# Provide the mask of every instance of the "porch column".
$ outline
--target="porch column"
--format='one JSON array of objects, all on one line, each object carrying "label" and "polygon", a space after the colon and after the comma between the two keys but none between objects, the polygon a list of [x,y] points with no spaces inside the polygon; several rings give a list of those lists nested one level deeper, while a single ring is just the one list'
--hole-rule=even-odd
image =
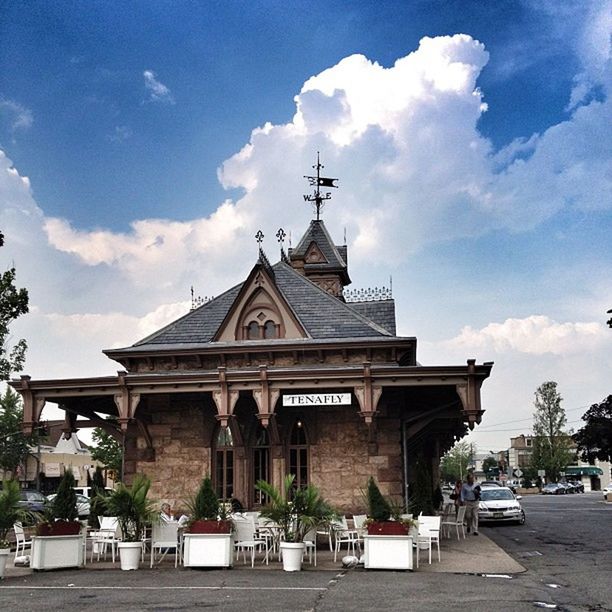
[{"label": "porch column", "polygon": [[216,417],[224,429],[228,426],[229,417],[233,414],[233,411],[239,396],[239,391],[229,391],[229,385],[227,381],[227,374],[225,365],[218,367],[219,383],[219,387],[211,392],[217,411]]}]

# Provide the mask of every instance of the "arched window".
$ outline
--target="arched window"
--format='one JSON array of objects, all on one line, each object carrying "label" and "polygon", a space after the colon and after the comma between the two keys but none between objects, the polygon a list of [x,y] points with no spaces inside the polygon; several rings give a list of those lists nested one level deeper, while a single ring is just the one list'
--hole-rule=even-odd
[{"label": "arched window", "polygon": [[233,439],[231,431],[229,427],[224,428],[220,427],[216,437],[215,452],[215,486],[218,497],[222,499],[232,499],[234,492],[234,462]]},{"label": "arched window", "polygon": [[[255,443],[253,449],[253,482],[254,486],[260,480],[264,480],[270,483],[270,445],[268,431],[260,423],[257,429]],[[254,494],[254,503],[260,505],[266,504],[266,500],[264,494],[255,487]]]},{"label": "arched window", "polygon": [[289,446],[289,473],[295,474],[294,486],[299,487],[304,487],[308,485],[308,444],[307,437],[304,425],[301,419],[297,419],[295,422],[291,431]]},{"label": "arched window", "polygon": [[264,324],[264,337],[267,339],[274,338],[278,338],[278,329],[276,324],[273,321],[269,320]]},{"label": "arched window", "polygon": [[260,329],[259,324],[255,321],[248,323],[247,334],[249,340],[253,340],[260,339]]}]

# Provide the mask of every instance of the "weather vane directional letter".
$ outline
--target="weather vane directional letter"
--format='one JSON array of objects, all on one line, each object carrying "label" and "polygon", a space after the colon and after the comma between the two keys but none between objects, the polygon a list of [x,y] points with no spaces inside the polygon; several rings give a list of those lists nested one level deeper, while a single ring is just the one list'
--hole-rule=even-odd
[{"label": "weather vane directional letter", "polygon": [[319,152],[317,152],[317,164],[312,167],[317,170],[316,176],[303,176],[308,179],[310,186],[316,187],[313,194],[305,195],[303,196],[305,201],[313,203],[316,211],[316,219],[320,221],[320,213],[325,201],[331,199],[331,192],[327,192],[322,195],[320,188],[325,187],[337,188],[338,187],[334,182],[339,180],[336,178],[328,178],[320,176],[320,170],[325,167],[320,163],[319,156]]}]

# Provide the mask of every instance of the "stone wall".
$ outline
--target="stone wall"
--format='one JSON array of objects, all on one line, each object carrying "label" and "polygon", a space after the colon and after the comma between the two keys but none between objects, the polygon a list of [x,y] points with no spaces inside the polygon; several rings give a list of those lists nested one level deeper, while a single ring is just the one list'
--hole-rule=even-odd
[{"label": "stone wall", "polygon": [[[373,441],[369,439],[368,428],[355,405],[339,407],[317,407],[303,415],[310,442],[309,465],[310,481],[318,487],[329,502],[344,513],[364,513],[366,509],[362,493],[370,476],[376,478],[382,492],[402,499],[402,470],[400,421],[383,413],[376,420],[376,434]],[[196,491],[203,477],[211,472],[211,443],[217,423],[213,406],[202,401],[166,395],[151,398],[145,408],[151,419],[148,429],[153,442],[154,460],[147,452],[145,439],[134,426],[130,426],[131,435],[126,442],[126,473],[143,472],[152,479],[151,497],[160,503],[168,501],[174,508],[184,507],[184,500]],[[294,415],[279,415],[282,435],[288,436]],[[247,493],[238,490],[239,483],[235,481],[235,495],[242,500],[247,499]]]}]

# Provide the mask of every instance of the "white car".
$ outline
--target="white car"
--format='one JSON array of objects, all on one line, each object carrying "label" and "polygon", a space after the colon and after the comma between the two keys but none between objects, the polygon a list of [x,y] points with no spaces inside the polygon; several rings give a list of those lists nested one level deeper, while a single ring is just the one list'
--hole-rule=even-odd
[{"label": "white car", "polygon": [[[77,502],[77,510],[79,518],[84,518],[90,515],[90,499],[78,493],[76,496]],[[56,495],[57,494],[52,494],[46,497],[48,502],[52,502]]]},{"label": "white car", "polygon": [[612,482],[605,487],[601,490],[604,496],[604,499],[607,494],[611,494],[612,492]]},{"label": "white car", "polygon": [[479,506],[479,522],[515,522],[519,524],[524,524],[525,520],[525,514],[519,502],[522,496],[517,496],[507,487],[482,487]]}]

